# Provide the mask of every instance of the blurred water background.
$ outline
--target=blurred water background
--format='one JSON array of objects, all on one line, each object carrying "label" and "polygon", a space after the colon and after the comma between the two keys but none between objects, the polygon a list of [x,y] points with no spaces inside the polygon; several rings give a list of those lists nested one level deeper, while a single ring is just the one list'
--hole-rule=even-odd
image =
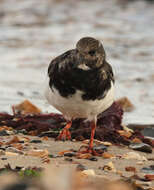
[{"label": "blurred water background", "polygon": [[112,65],[116,79],[116,98],[125,96],[129,98],[135,106],[135,111],[125,114],[124,123],[154,123],[154,2],[143,0],[86,0],[10,0],[1,0],[0,3],[0,90],[0,111],[11,112],[11,105],[19,103],[24,99],[28,99],[41,108],[44,112],[55,111],[52,107],[47,104],[43,96],[44,81],[46,77],[47,69],[51,59],[67,50],[75,47],[75,43],[83,36],[92,36],[97,38],[103,42],[107,55],[108,62]]}]

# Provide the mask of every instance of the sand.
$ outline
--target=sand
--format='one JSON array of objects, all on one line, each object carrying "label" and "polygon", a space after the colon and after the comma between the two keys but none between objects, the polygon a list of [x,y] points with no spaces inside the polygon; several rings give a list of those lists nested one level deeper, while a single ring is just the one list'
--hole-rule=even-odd
[{"label": "sand", "polygon": [[[15,156],[7,156],[3,155],[5,156],[0,156],[0,168],[9,163],[13,168],[17,166],[24,167],[36,166],[39,167],[60,166],[64,165],[70,168],[75,168],[78,164],[82,164],[83,165],[88,169],[92,169],[96,172],[95,173],[99,175],[104,176],[110,179],[120,179],[120,172],[124,177],[129,177],[133,175],[135,173],[125,171],[125,167],[131,166],[136,168],[137,172],[137,175],[141,176],[142,178],[145,174],[141,173],[141,168],[148,166],[153,165],[153,161],[149,161],[142,162],[138,160],[131,160],[115,158],[109,159],[104,159],[101,157],[97,157],[98,161],[92,161],[85,159],[79,159],[72,157],[72,161],[65,161],[66,157],[52,158],[50,158],[50,163],[42,163],[42,159],[37,157],[21,155]],[[48,150],[50,154],[55,155],[62,151],[72,149],[78,150],[81,145],[84,145],[80,142],[75,142],[67,141],[63,142],[59,141],[55,141],[54,139],[50,139],[46,141],[42,141],[42,143],[34,144],[35,143],[30,143],[28,149],[36,148],[39,149],[46,149]],[[131,151],[139,153],[140,155],[144,156],[148,159],[149,158],[153,158],[154,160],[154,152],[150,154],[137,151],[134,151],[129,149],[125,146],[117,146],[111,145],[113,146],[108,147],[108,152],[114,155],[115,156],[119,156]],[[104,170],[98,168],[102,167],[112,161],[116,169],[118,172],[118,174],[110,171],[102,171]],[[151,185],[149,186],[154,186],[154,181],[152,182],[147,182],[146,183]],[[31,140],[32,139],[41,139],[38,137],[33,137],[29,136]],[[4,157],[8,159],[6,160],[1,160],[1,158],[5,158]],[[140,183],[144,184],[145,182],[137,181]]]}]

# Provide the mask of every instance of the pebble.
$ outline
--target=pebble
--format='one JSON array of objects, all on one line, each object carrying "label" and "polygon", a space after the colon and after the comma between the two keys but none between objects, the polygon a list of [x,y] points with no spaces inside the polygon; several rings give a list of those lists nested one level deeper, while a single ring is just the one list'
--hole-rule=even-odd
[{"label": "pebble", "polygon": [[8,158],[5,157],[1,158],[1,160],[8,160],[6,159]]},{"label": "pebble", "polygon": [[50,159],[51,158],[56,158],[60,156],[58,156],[53,154],[49,154]]},{"label": "pebble", "polygon": [[115,156],[107,152],[104,152],[102,155],[103,158],[105,159],[109,159],[114,157]]},{"label": "pebble", "polygon": [[20,129],[22,130],[17,130],[16,133],[21,133],[25,135],[29,134],[28,133],[25,129]]},{"label": "pebble", "polygon": [[117,172],[116,171],[115,167],[113,163],[114,162],[110,162],[105,165],[104,166],[102,169],[105,171]]},{"label": "pebble", "polygon": [[63,156],[71,157],[76,156],[76,153],[74,152],[67,152],[63,154],[65,155]]},{"label": "pebble", "polygon": [[7,149],[4,147],[0,147],[0,152],[1,150],[5,151]]},{"label": "pebble", "polygon": [[11,135],[7,132],[9,131],[3,130],[0,131],[0,136],[8,136]]},{"label": "pebble", "polygon": [[18,156],[19,154],[18,153],[10,152],[5,152],[5,155],[8,156]]},{"label": "pebble", "polygon": [[134,150],[138,150],[139,151],[148,153],[152,153],[152,147],[150,145],[143,143],[132,143],[134,144],[130,144],[129,147],[130,148]]},{"label": "pebble", "polygon": [[101,145],[95,146],[92,148],[97,152],[101,152],[102,153],[106,151],[107,151],[107,146],[106,146],[102,144]]},{"label": "pebble", "polygon": [[92,161],[97,161],[99,160],[95,157],[90,157],[89,160]]},{"label": "pebble", "polygon": [[83,171],[89,169],[87,167],[81,164],[78,164],[76,168],[77,171]]},{"label": "pebble", "polygon": [[90,169],[82,171],[82,175],[83,174],[87,176],[96,176],[95,171],[93,169]]},{"label": "pebble", "polygon": [[0,150],[0,156],[3,155],[5,155],[5,151],[4,150]]},{"label": "pebble", "polygon": [[31,143],[42,143],[42,141],[40,140],[34,139],[29,142]]},{"label": "pebble", "polygon": [[74,160],[71,158],[66,157],[65,160],[66,161],[72,162]]},{"label": "pebble", "polygon": [[25,142],[26,141],[23,140],[19,141],[19,143],[24,144]]},{"label": "pebble", "polygon": [[149,174],[153,174],[154,176],[154,165],[150,165],[149,167],[143,167],[141,170],[141,172]]},{"label": "pebble", "polygon": [[129,167],[125,167],[125,171],[130,172],[136,172],[136,168],[131,166],[127,166]]},{"label": "pebble", "polygon": [[150,181],[153,181],[154,179],[154,174],[148,174],[144,176],[146,177],[145,178]]},{"label": "pebble", "polygon": [[147,161],[147,158],[145,156],[141,156],[141,155],[135,152],[129,152],[125,154],[121,157],[124,159],[132,159],[142,161]]},{"label": "pebble", "polygon": [[16,153],[21,154],[25,154],[23,152],[13,147],[9,147],[5,150],[8,152]]}]

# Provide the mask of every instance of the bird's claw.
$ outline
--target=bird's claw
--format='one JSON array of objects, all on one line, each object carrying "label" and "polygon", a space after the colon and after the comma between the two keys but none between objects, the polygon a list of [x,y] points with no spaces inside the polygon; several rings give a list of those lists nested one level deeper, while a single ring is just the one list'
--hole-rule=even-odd
[{"label": "bird's claw", "polygon": [[69,130],[65,128],[60,132],[60,133],[58,137],[57,136],[56,140],[63,140],[61,141],[71,140],[72,138],[71,139],[71,134]]},{"label": "bird's claw", "polygon": [[[84,154],[89,153],[94,156],[102,156],[98,153],[97,153],[96,149],[95,151],[94,148],[89,146],[84,145],[80,147],[78,153],[79,154]],[[85,150],[84,151],[84,149],[85,149]]]}]

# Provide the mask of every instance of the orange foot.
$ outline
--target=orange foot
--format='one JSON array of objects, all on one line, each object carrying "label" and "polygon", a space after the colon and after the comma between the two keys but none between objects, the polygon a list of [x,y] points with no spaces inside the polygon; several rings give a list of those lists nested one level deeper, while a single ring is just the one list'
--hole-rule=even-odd
[{"label": "orange foot", "polygon": [[[94,156],[102,156],[94,150],[93,147],[89,146],[88,147],[86,146],[81,146],[79,149],[78,154],[87,154],[88,153]],[[84,149],[85,149],[85,150],[84,151]]]},{"label": "orange foot", "polygon": [[71,134],[69,130],[70,126],[71,128],[72,122],[71,122],[67,123],[67,124],[64,128],[60,133],[56,140],[63,140],[63,141],[67,140],[71,140]]}]

